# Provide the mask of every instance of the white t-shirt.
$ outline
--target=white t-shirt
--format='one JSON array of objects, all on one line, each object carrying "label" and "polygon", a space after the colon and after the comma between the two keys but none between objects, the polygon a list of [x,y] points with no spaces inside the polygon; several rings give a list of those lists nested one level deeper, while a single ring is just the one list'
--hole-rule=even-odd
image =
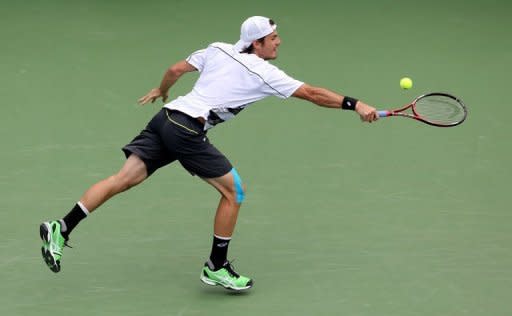
[{"label": "white t-shirt", "polygon": [[177,110],[187,114],[192,117],[202,117],[206,121],[205,130],[232,118],[250,104],[269,96],[276,96],[282,98],[289,98],[303,83],[289,76],[278,68],[254,54],[243,54],[236,52],[232,44],[220,43],[212,43],[206,49],[198,50],[192,54],[185,60],[199,70],[200,75],[191,92],[164,105],[167,108]]}]

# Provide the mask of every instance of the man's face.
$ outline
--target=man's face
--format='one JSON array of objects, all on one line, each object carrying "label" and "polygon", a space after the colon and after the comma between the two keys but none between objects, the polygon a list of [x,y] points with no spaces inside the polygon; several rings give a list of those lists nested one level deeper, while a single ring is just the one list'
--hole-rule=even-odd
[{"label": "man's face", "polygon": [[277,58],[278,53],[277,49],[281,42],[279,34],[275,31],[270,34],[264,37],[263,43],[257,41],[253,42],[254,48],[254,53],[261,58],[267,60],[272,60]]}]

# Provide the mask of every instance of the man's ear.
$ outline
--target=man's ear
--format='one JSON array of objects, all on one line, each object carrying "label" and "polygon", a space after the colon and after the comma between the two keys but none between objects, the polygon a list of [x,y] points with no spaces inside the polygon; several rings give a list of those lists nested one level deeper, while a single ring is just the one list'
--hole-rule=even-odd
[{"label": "man's ear", "polygon": [[252,42],[252,44],[254,48],[259,48],[257,49],[261,48],[262,44],[260,41],[256,40]]}]

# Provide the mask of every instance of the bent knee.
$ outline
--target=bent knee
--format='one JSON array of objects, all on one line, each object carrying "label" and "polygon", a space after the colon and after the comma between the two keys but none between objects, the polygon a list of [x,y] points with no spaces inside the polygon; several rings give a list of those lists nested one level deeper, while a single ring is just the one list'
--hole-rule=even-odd
[{"label": "bent knee", "polygon": [[112,176],[111,178],[114,182],[117,189],[117,191],[121,192],[125,191],[138,184],[144,180],[143,178],[135,177],[131,177],[127,175],[122,173],[118,173],[118,174]]}]

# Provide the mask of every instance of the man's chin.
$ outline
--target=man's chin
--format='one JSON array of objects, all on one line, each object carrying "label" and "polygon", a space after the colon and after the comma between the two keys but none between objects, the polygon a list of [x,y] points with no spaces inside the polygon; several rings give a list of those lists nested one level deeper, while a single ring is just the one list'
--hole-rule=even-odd
[{"label": "man's chin", "polygon": [[274,54],[274,55],[267,57],[266,60],[273,60],[277,59],[278,55],[277,57],[277,54]]}]

